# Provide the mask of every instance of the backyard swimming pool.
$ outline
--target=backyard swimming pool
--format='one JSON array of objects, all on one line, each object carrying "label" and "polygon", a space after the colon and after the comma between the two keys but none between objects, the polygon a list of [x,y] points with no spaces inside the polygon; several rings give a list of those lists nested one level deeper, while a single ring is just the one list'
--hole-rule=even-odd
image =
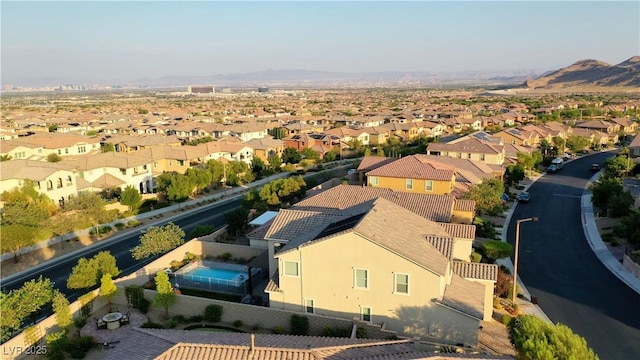
[{"label": "backyard swimming pool", "polygon": [[[202,261],[188,266],[177,271],[174,275],[175,281],[180,287],[196,289],[244,295],[248,292],[248,267],[243,265],[222,263],[206,261]],[[252,276],[256,275],[259,269],[252,269]]]}]

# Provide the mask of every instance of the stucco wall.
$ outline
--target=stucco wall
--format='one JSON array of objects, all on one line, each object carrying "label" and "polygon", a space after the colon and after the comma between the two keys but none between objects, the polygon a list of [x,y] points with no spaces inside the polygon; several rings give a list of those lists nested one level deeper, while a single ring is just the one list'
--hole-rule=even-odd
[{"label": "stucco wall", "polygon": [[398,178],[378,176],[378,185],[372,185],[371,178],[376,176],[367,176],[367,185],[372,187],[387,188],[401,191],[425,194],[450,194],[455,180],[452,176],[452,181],[432,181],[433,185],[433,191],[425,191],[425,184],[426,180],[420,179],[413,179],[413,190],[406,190],[406,178]]},{"label": "stucco wall", "polygon": [[630,257],[625,254],[623,258],[623,266],[633,274],[636,278],[640,278],[640,264],[633,262]]}]

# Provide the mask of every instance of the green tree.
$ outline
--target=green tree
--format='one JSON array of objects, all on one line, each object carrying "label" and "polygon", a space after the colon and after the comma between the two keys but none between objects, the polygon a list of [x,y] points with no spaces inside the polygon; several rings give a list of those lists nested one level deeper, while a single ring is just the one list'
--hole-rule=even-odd
[{"label": "green tree", "polygon": [[376,149],[376,156],[379,157],[384,157],[385,155],[384,148],[382,146],[378,146]]},{"label": "green tree", "polygon": [[225,165],[221,161],[215,160],[209,160],[206,165],[206,169],[211,173],[211,184],[214,184],[219,185],[222,181],[222,180],[224,176],[225,169],[224,171]]},{"label": "green tree", "polygon": [[606,177],[600,177],[598,181],[594,182],[590,187],[592,194],[592,201],[593,205],[601,210],[606,212],[608,205],[609,198],[623,192],[623,187],[622,183],[619,179],[615,178],[610,178]]},{"label": "green tree", "polygon": [[160,191],[165,192],[168,200],[180,202],[187,200],[192,193],[195,186],[187,176],[173,172],[169,173],[164,173],[157,177],[158,189]]},{"label": "green tree", "polygon": [[0,241],[0,248],[3,253],[8,252],[12,253],[15,264],[19,262],[20,250],[28,246],[34,245],[36,242],[36,229],[33,227],[20,224],[8,224],[2,226],[2,241]]},{"label": "green tree", "polygon": [[284,150],[282,154],[282,162],[286,164],[295,164],[299,163],[302,159],[302,155],[294,148],[290,147]]},{"label": "green tree", "polygon": [[67,288],[72,289],[81,289],[93,287],[99,282],[104,275],[108,274],[113,278],[118,276],[121,272],[117,266],[115,257],[108,251],[103,251],[96,254],[92,259],[80,258],[77,264],[72,268],[72,272],[67,281]]},{"label": "green tree", "polygon": [[586,149],[590,145],[590,141],[586,137],[575,135],[571,135],[567,138],[566,143],[566,147],[570,149],[573,152],[575,152]]},{"label": "green tree", "polygon": [[2,334],[2,341],[5,342],[12,333],[21,328],[23,321],[28,317],[36,313],[47,304],[51,303],[53,296],[53,284],[50,279],[40,276],[37,280],[35,279],[26,282],[19,288],[7,293],[4,292],[0,293],[0,308],[2,316],[0,316],[0,327]]},{"label": "green tree", "polygon": [[555,325],[550,324],[535,316],[531,315],[521,315],[514,319],[509,325],[509,329],[511,340],[518,352],[518,358],[528,360],[542,360],[567,359],[594,360],[599,358],[588,346],[585,339],[574,333],[567,326],[560,324]]},{"label": "green tree", "polygon": [[356,158],[360,152],[361,153],[364,147],[362,141],[356,138],[354,138],[350,140],[348,144],[349,144],[350,149],[354,150],[355,152]]},{"label": "green tree", "polygon": [[155,226],[151,226],[147,229],[142,231],[142,235],[140,240],[140,244],[131,250],[133,258],[136,260],[140,260],[151,256],[163,254],[172,250],[184,243],[185,233],[180,227],[171,222],[166,225],[157,227]]},{"label": "green tree", "polygon": [[53,124],[49,126],[48,129],[49,132],[56,132],[58,128],[58,125],[54,124]]},{"label": "green tree", "polygon": [[287,129],[280,127],[279,128],[275,128],[270,130],[268,130],[269,135],[273,136],[274,139],[282,139],[287,136]]},{"label": "green tree", "polygon": [[62,157],[55,153],[49,153],[51,154],[47,155],[46,160],[49,162],[55,163],[61,161],[62,159]]},{"label": "green tree", "polygon": [[119,291],[117,287],[113,281],[111,275],[105,273],[101,279],[100,297],[107,300],[108,312],[111,312],[111,300],[117,295]]},{"label": "green tree", "polygon": [[64,295],[55,289],[53,299],[53,309],[56,317],[56,321],[58,326],[63,329],[68,330],[73,323],[73,317],[69,306],[69,302]]},{"label": "green tree", "polygon": [[0,162],[7,161],[11,160],[13,158],[10,155],[6,154],[4,155],[0,155]]},{"label": "green tree", "polygon": [[83,220],[84,219],[90,223],[92,227],[97,227],[97,225],[111,221],[115,219],[116,215],[105,210],[106,202],[98,194],[88,191],[82,191],[76,196],[72,197],[68,204],[68,208],[71,210],[77,210]]},{"label": "green tree", "polygon": [[539,145],[539,147],[542,153],[543,157],[546,157],[551,156],[551,152],[552,146],[550,142],[543,138]]},{"label": "green tree", "polygon": [[401,148],[403,147],[403,143],[402,142],[399,138],[392,136],[388,138],[386,142],[383,146],[385,154],[387,154],[387,156],[393,157],[397,157]]},{"label": "green tree", "polygon": [[102,153],[111,152],[115,152],[115,148],[114,144],[110,143],[105,143],[101,145],[101,151]]},{"label": "green tree", "polygon": [[608,177],[622,178],[632,170],[635,165],[635,163],[627,158],[628,157],[623,155],[619,155],[614,157],[609,158],[605,161],[604,170],[604,175]]},{"label": "green tree", "polygon": [[320,158],[320,156],[318,152],[310,148],[304,148],[302,151],[302,155],[305,159],[315,161],[313,162],[317,162]]},{"label": "green tree", "polygon": [[532,155],[524,152],[518,152],[516,153],[518,164],[520,164],[525,169],[530,170],[534,168],[535,166],[535,161]]},{"label": "green tree", "polygon": [[169,319],[168,308],[175,303],[177,299],[175,294],[170,283],[168,276],[164,271],[161,271],[156,274],[155,280],[156,288],[157,293],[154,298],[154,305],[165,308],[165,313],[164,315],[165,319]]},{"label": "green tree", "polygon": [[228,224],[228,232],[233,236],[235,236],[245,229],[248,224],[248,220],[249,210],[244,208],[240,208],[233,211],[228,212],[224,214],[225,220]]},{"label": "green tree", "polygon": [[371,149],[367,147],[368,148],[365,148],[363,155],[364,156],[371,156]]},{"label": "green tree", "polygon": [[562,152],[563,152],[564,154],[566,145],[565,144],[565,139],[559,136],[556,136],[552,138],[552,142],[556,148],[557,148]]},{"label": "green tree", "polygon": [[261,158],[257,157],[253,157],[252,161],[251,162],[251,170],[257,177],[262,176],[262,172],[267,168],[267,166]]},{"label": "green tree", "polygon": [[614,233],[619,236],[626,240],[629,244],[637,248],[640,246],[640,231],[638,231],[638,224],[640,224],[640,210],[634,210],[629,212],[629,214],[621,219],[618,225],[614,226]]},{"label": "green tree", "polygon": [[630,211],[634,203],[633,196],[628,192],[622,192],[611,195],[607,203],[607,213],[609,217],[618,218],[627,215]]},{"label": "green tree", "polygon": [[142,197],[138,190],[131,185],[127,185],[120,195],[120,203],[124,205],[128,206],[130,211],[138,207],[142,199]]},{"label": "green tree", "polygon": [[519,181],[523,180],[525,176],[525,172],[524,167],[520,164],[512,164],[508,165],[505,173],[505,183],[509,185],[518,185]]},{"label": "green tree", "polygon": [[277,172],[279,172],[281,168],[282,162],[281,158],[276,154],[275,154],[268,156],[268,162],[271,169]]},{"label": "green tree", "polygon": [[191,239],[199,237],[208,235],[214,232],[216,228],[212,225],[202,225],[198,224],[189,234],[189,239]]},{"label": "green tree", "polygon": [[204,189],[211,185],[213,178],[211,172],[206,169],[198,168],[190,168],[185,172],[185,176],[189,179],[189,183],[194,185],[196,192],[200,192]]},{"label": "green tree", "polygon": [[333,150],[327,152],[324,157],[323,160],[326,162],[330,162],[334,161],[338,158],[338,154]]},{"label": "green tree", "polygon": [[465,194],[465,198],[473,199],[476,203],[476,208],[479,214],[499,215],[503,212],[502,203],[502,195],[504,192],[504,185],[499,179],[493,178],[488,179],[484,179],[480,184],[472,186],[467,194]]},{"label": "green tree", "polygon": [[226,184],[232,186],[239,186],[250,182],[254,180],[255,178],[249,166],[246,162],[242,161],[232,161],[227,164],[227,179]]}]

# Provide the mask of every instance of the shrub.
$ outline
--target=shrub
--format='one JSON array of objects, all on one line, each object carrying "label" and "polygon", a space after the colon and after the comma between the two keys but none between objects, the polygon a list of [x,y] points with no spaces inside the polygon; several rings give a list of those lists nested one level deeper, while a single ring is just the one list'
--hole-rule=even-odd
[{"label": "shrub", "polygon": [[472,252],[470,255],[470,261],[475,263],[479,263],[482,259],[482,255],[481,254],[476,252]]},{"label": "shrub", "polygon": [[204,319],[205,318],[201,315],[196,315],[188,318],[187,321],[191,323],[192,322],[202,322]]},{"label": "shrub", "polygon": [[305,316],[293,314],[290,319],[291,334],[296,335],[308,335],[309,323],[308,318]]},{"label": "shrub", "polygon": [[274,328],[273,326],[272,333],[275,334],[283,334],[283,328],[280,326],[275,326]]},{"label": "shrub", "polygon": [[144,298],[139,299],[138,308],[142,313],[146,314],[148,311],[150,306],[150,302],[146,299]]},{"label": "shrub", "polygon": [[233,322],[234,327],[238,328],[242,326],[243,324],[244,323],[240,320],[237,320]]},{"label": "shrub", "polygon": [[129,220],[127,223],[127,225],[131,227],[135,227],[141,225],[141,223],[139,221],[135,220]]},{"label": "shrub", "polygon": [[76,317],[78,318],[74,318],[73,322],[74,324],[77,329],[80,329],[85,326],[87,322],[87,318],[85,317]]},{"label": "shrub", "polygon": [[511,322],[513,319],[513,317],[512,316],[507,314],[503,314],[501,320],[502,324],[506,326],[508,326]]},{"label": "shrub", "polygon": [[112,227],[107,225],[108,226],[103,226],[99,228],[99,233],[101,234],[105,234],[109,233],[112,229]]},{"label": "shrub", "polygon": [[513,251],[513,246],[508,243],[500,241],[487,241],[483,243],[483,251],[485,256],[489,259],[494,260],[507,257],[511,255]]},{"label": "shrub", "polygon": [[325,327],[324,327],[322,332],[322,336],[331,337],[336,337],[349,338],[351,335],[351,330],[348,328],[339,328],[329,325]]},{"label": "shrub", "polygon": [[166,328],[161,324],[150,321],[147,321],[141,325],[141,328],[149,328],[162,329]]},{"label": "shrub", "polygon": [[123,223],[116,223],[115,226],[118,230],[123,230],[121,229],[125,228],[126,225]]},{"label": "shrub", "polygon": [[176,327],[179,323],[179,322],[172,318],[168,323],[166,327],[169,329],[172,329]]},{"label": "shrub", "polygon": [[232,256],[230,253],[226,252],[222,254],[217,256],[217,258],[224,261],[228,261]]},{"label": "shrub", "polygon": [[257,331],[260,327],[260,325],[261,324],[257,323],[255,324],[250,328],[254,331]]},{"label": "shrub", "polygon": [[241,257],[234,259],[236,263],[241,264],[246,264],[248,262],[245,258]]},{"label": "shrub", "polygon": [[222,315],[223,311],[223,307],[221,305],[213,304],[212,304],[205,307],[204,315],[204,319],[211,322],[220,322],[221,320]]},{"label": "shrub", "polygon": [[367,337],[367,329],[363,327],[357,327],[356,332],[356,338],[363,339]]},{"label": "shrub", "polygon": [[178,323],[185,324],[187,323],[187,318],[185,316],[181,315],[176,315],[172,317],[172,321],[174,321]]}]

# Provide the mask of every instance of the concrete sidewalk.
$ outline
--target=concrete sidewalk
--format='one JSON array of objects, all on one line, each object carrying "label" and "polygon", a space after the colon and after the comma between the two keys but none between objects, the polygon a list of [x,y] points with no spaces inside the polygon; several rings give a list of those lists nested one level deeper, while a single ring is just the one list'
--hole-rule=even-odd
[{"label": "concrete sidewalk", "polygon": [[[598,172],[589,180],[584,189],[581,199],[581,212],[583,231],[588,242],[594,253],[603,264],[617,277],[635,291],[640,294],[640,279],[636,277],[621,264],[612,254],[602,239],[595,221],[595,217],[593,207],[591,200],[592,194],[588,189],[592,182],[596,181],[602,172]],[[524,296],[524,299],[518,298],[517,302],[521,310],[526,314],[535,315],[547,321],[552,322],[538,305],[531,302],[531,295],[524,284],[518,276],[517,282],[520,289]],[[518,202],[514,202],[507,213],[504,227],[501,236],[501,240],[506,242],[507,229],[516,206]],[[513,274],[513,264],[510,258],[498,259],[497,264],[506,266]],[[539,177],[524,187],[523,191],[527,191],[528,189]]]}]

